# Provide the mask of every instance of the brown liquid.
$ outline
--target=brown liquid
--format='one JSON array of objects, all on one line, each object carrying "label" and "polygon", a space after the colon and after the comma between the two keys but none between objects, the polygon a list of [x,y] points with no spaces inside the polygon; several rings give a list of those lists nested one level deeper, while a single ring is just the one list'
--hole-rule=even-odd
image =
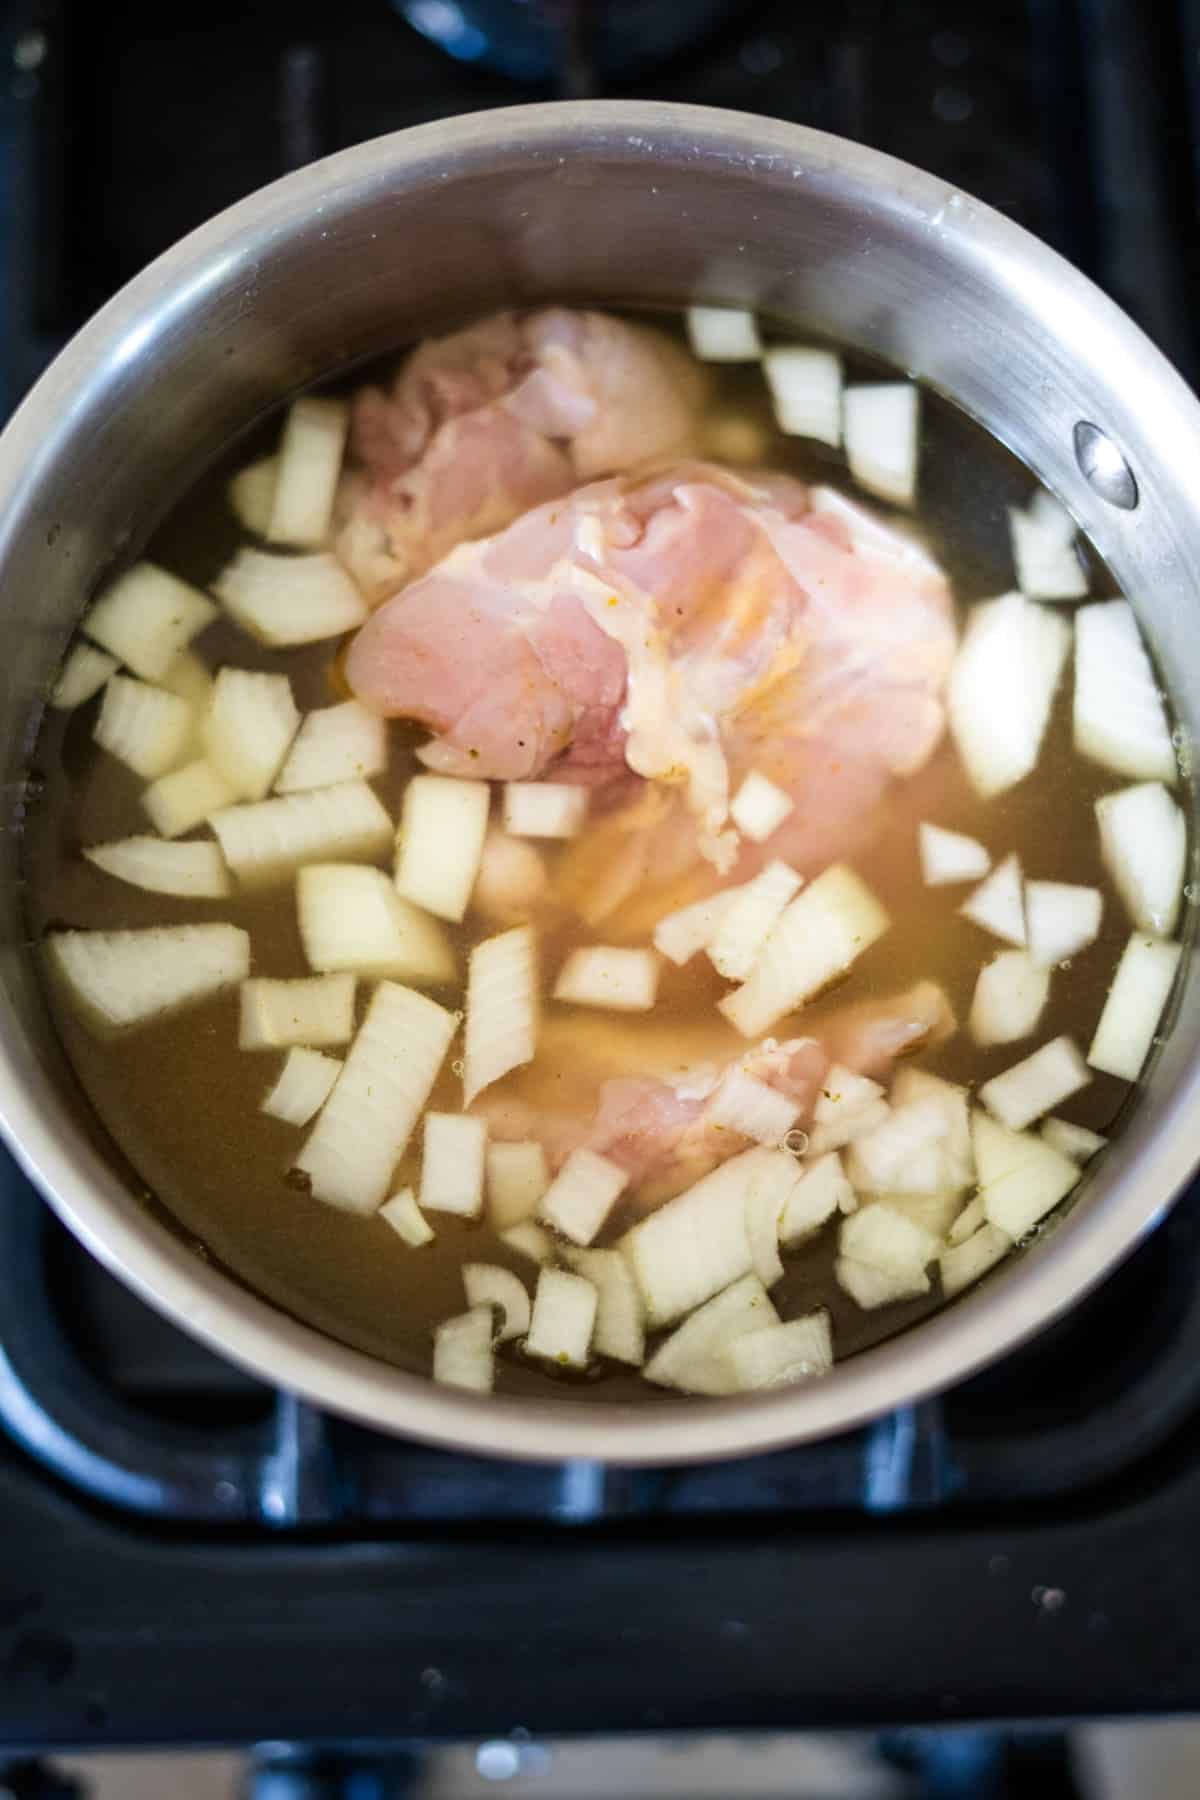
[{"label": "brown liquid", "polygon": [[[459,1266],[465,1258],[503,1262],[531,1284],[536,1269],[497,1241],[490,1228],[436,1215],[436,1243],[414,1253],[383,1222],[353,1218],[312,1200],[284,1179],[303,1135],[257,1111],[280,1066],[279,1054],[238,1052],[236,992],[112,1041],[97,1041],[50,992],[66,1050],[98,1115],[159,1202],[236,1275],[296,1316],[369,1353],[411,1369],[428,1371],[432,1327],[464,1306]],[[893,928],[855,967],[831,1004],[894,992],[923,977],[942,983],[960,1020],[965,1019],[978,970],[999,945],[955,913],[965,889],[928,890],[920,882],[914,825],[923,817],[982,839],[997,861],[1015,849],[1030,876],[1096,885],[1106,896],[1101,940],[1055,977],[1035,1042],[979,1050],[963,1030],[918,1061],[955,1081],[978,1084],[1060,1032],[1088,1044],[1129,925],[1099,857],[1092,801],[1120,780],[1074,757],[1066,683],[1035,776],[988,804],[973,795],[948,747],[917,779],[897,790],[884,829],[854,862],[892,911]],[[196,902],[147,893],[110,879],[83,861],[80,847],[146,830],[138,778],[92,744],[97,701],[70,715],[47,712],[36,756],[46,784],[31,814],[26,843],[31,927],[39,938],[50,927],[117,928],[221,918],[251,933],[256,975],[306,975],[291,885],[231,900]],[[1031,490],[1028,472],[952,406],[927,394],[924,409],[920,520],[962,603],[1000,592],[1012,583],[1005,507]],[[890,1336],[937,1306],[937,1297],[862,1313],[832,1281],[833,1233],[793,1257],[772,1296],[785,1319],[822,1302],[831,1310],[838,1358]],[[212,579],[240,540],[224,502],[225,479],[253,453],[242,443],[193,493],[148,546],[156,560],[201,585]],[[211,664],[286,670],[301,710],[333,703],[334,645],[271,653],[221,622],[194,646]],[[749,413],[771,433],[770,464],[808,478],[846,482],[841,462],[774,434],[757,371],[719,371],[716,404]],[[655,1018],[681,1034],[710,1025],[720,986],[701,957],[680,972],[666,966]],[[1127,1096],[1126,1085],[1099,1074],[1062,1111],[1077,1122],[1108,1131]],[[553,1104],[571,1080],[558,1031],[521,1087]],[[664,1397],[631,1372],[603,1367],[571,1387],[609,1400]],[[390,771],[374,785],[394,815],[421,735],[396,727]],[[497,1386],[501,1392],[550,1392],[563,1381],[513,1354],[499,1362]],[[460,1087],[447,1064],[430,1106],[459,1110]],[[553,969],[561,949],[597,936],[582,925],[563,932],[545,962]],[[459,950],[493,930],[468,918]],[[1106,571],[1093,563],[1093,593],[1114,592]],[[800,1030],[819,1024],[819,1005],[805,1012]],[[458,990],[434,996],[460,1006]],[[599,935],[618,940],[616,920]]]}]

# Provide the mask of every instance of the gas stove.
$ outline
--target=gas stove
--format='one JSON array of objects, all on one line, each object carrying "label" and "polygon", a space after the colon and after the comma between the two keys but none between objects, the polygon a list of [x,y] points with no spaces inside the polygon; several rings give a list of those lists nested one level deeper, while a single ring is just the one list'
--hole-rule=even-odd
[{"label": "gas stove", "polygon": [[[1200,1187],[1092,1298],[1030,1346],[949,1394],[827,1443],[735,1463],[647,1472],[491,1463],[369,1434],[258,1384],[160,1321],[80,1250],[6,1158],[0,1184],[0,1745],[488,1738],[594,1731],[784,1730],[1200,1708],[1200,1571],[1191,1548],[1200,1513]],[[697,7],[695,32],[650,65],[589,50],[602,0],[575,0],[552,81],[520,83],[492,26],[507,4],[265,3],[230,15],[133,1],[118,9],[45,1],[14,7],[0,53],[0,393],[7,410],[85,316],[154,255],[214,211],[310,158],[406,124],[570,90],[705,102],[783,117],[855,137],[932,169],[1027,224],[1097,277],[1193,379],[1200,373],[1195,309],[1200,128],[1200,0],[1152,9],[1122,0],[942,0],[759,0]]]}]

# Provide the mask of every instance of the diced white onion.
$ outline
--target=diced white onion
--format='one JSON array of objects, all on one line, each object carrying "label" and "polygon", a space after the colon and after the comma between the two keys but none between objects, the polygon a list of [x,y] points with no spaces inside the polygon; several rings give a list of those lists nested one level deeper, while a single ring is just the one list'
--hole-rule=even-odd
[{"label": "diced white onion", "polygon": [[879,1098],[856,1109],[844,1110],[829,1124],[814,1123],[807,1130],[806,1155],[812,1157],[822,1156],[831,1151],[843,1149],[861,1137],[874,1131],[888,1119],[891,1110],[887,1101]]},{"label": "diced white onion", "polygon": [[656,949],[680,967],[710,944],[740,888],[728,888],[662,917],[654,928],[653,942]]},{"label": "diced white onion", "polygon": [[496,1333],[496,1341],[503,1342],[525,1335],[530,1328],[531,1310],[529,1297],[524,1285],[513,1272],[497,1265],[471,1262],[464,1264],[462,1273],[466,1298],[470,1307],[491,1306],[499,1312],[500,1319]]},{"label": "diced white onion", "polygon": [[549,873],[541,851],[531,842],[513,837],[495,827],[490,827],[486,835],[471,902],[472,909],[496,925],[512,925],[527,922],[548,893]]},{"label": "diced white onion", "polygon": [[596,1353],[633,1366],[641,1366],[645,1352],[645,1328],[642,1302],[627,1261],[619,1251],[566,1246],[563,1253],[571,1268],[594,1286],[598,1297],[592,1347]]},{"label": "diced white onion", "polygon": [[342,1209],[363,1214],[375,1212],[386,1196],[392,1172],[404,1152],[438,1074],[457,1023],[453,1014],[415,991],[385,981],[376,989],[362,1024],[350,1048],[340,1076],[295,1166],[310,1177],[312,1196]]},{"label": "diced white onion", "polygon": [[687,309],[686,320],[689,340],[693,353],[702,360],[718,362],[750,362],[760,359],[762,347],[754,314],[745,309],[705,306],[692,306]]},{"label": "diced white onion", "polygon": [[1077,1163],[1085,1163],[1106,1146],[1108,1140],[1100,1134],[1066,1120],[1052,1117],[1043,1121],[1040,1135],[1057,1150]]},{"label": "diced white onion", "polygon": [[727,1070],[707,1109],[707,1120],[710,1125],[736,1133],[765,1145],[779,1144],[798,1119],[801,1109],[798,1103],[779,1090],[752,1076],[735,1063]]},{"label": "diced white onion", "polygon": [[1071,958],[1094,942],[1099,932],[1103,906],[1102,895],[1098,889],[1073,884],[1045,881],[1028,881],[1025,885],[1025,903],[1029,950],[1033,961],[1048,969]]},{"label": "diced white onion", "polygon": [[342,1062],[318,1051],[296,1046],[289,1051],[278,1079],[261,1103],[261,1111],[283,1122],[299,1127],[306,1125],[323,1106],[341,1070]]},{"label": "diced white onion", "polygon": [[959,909],[962,914],[983,929],[998,937],[1019,947],[1024,947],[1027,941],[1024,894],[1019,860],[1015,853],[1005,858]]},{"label": "diced white onion", "polygon": [[643,1370],[649,1382],[697,1394],[717,1396],[736,1392],[737,1380],[729,1351],[738,1338],[781,1322],[758,1276],[748,1273],[694,1311],[674,1333],[661,1344]]},{"label": "diced white onion", "polygon": [[895,1209],[881,1202],[873,1202],[859,1208],[842,1221],[839,1245],[841,1256],[857,1263],[863,1263],[899,1278],[916,1280],[938,1252],[938,1240],[936,1235]]},{"label": "diced white onion", "polygon": [[587,1246],[593,1241],[629,1180],[628,1172],[604,1156],[580,1147],[570,1153],[543,1197],[538,1216],[578,1246]]},{"label": "diced white onion", "polygon": [[981,1086],[978,1096],[999,1121],[1011,1130],[1019,1131],[1086,1085],[1090,1079],[1087,1067],[1070,1037],[1060,1036]]},{"label": "diced white onion", "polygon": [[745,1197],[746,1230],[751,1253],[753,1271],[768,1290],[784,1277],[784,1268],[779,1252],[781,1221],[791,1193],[797,1182],[797,1166],[794,1158],[786,1151],[766,1149],[760,1152],[752,1171]]},{"label": "diced white onion", "polygon": [[915,384],[901,382],[846,386],[843,397],[843,425],[846,454],[851,474],[861,487],[898,505],[912,506],[917,488],[920,393]]},{"label": "diced white onion", "polygon": [[1153,1044],[1174,983],[1181,951],[1179,945],[1134,933],[1126,944],[1088,1053],[1088,1062],[1096,1069],[1132,1082],[1137,1079]]},{"label": "diced white onion", "polygon": [[347,1043],[352,1036],[356,982],[352,974],[333,974],[298,979],[253,978],[243,982],[240,993],[239,1050],[250,1051],[298,1046],[327,1047]]},{"label": "diced white onion", "polygon": [[125,676],[115,675],[108,681],[93,735],[99,745],[146,780],[153,780],[177,764],[186,751],[193,728],[192,710],[175,695]]},{"label": "diced white onion", "polygon": [[982,879],[991,867],[991,856],[984,846],[968,836],[927,823],[919,825],[919,848],[923,879],[926,885],[947,885]]},{"label": "diced white onion", "polygon": [[913,1194],[890,1191],[864,1194],[860,1197],[863,1205],[879,1203],[900,1214],[938,1241],[944,1240],[963,1209],[961,1192],[955,1188]]},{"label": "diced white onion", "polygon": [[941,1252],[939,1262],[943,1294],[948,1300],[978,1280],[1007,1255],[1013,1246],[1012,1237],[992,1223],[985,1223],[971,1236]]},{"label": "diced white onion", "polygon": [[931,1282],[924,1270],[910,1269],[903,1272],[890,1271],[843,1256],[836,1260],[834,1270],[836,1280],[861,1310],[871,1310],[922,1296],[930,1291]]},{"label": "diced white onion", "polygon": [[814,1163],[802,1167],[800,1177],[791,1190],[781,1219],[779,1233],[780,1241],[788,1246],[802,1242],[840,1212],[850,1213],[857,1208],[857,1196],[845,1175],[840,1156],[834,1151],[821,1156]]},{"label": "diced white onion", "polygon": [[71,710],[87,702],[105,685],[118,667],[117,660],[90,644],[78,641],[70,648],[50,694],[49,705],[56,710]]},{"label": "diced white onion", "polygon": [[387,851],[393,836],[392,820],[366,782],[348,782],[325,788],[227,808],[212,814],[209,822],[221,845],[227,863],[242,885],[262,886],[289,879],[298,867],[310,862],[343,862],[372,859]]},{"label": "diced white onion", "polygon": [[775,860],[739,890],[725,911],[706,951],[715,968],[728,979],[739,981],[746,980],[786,907],[803,884],[800,875],[786,863]]},{"label": "diced white onion", "polygon": [[986,1222],[986,1214],[983,1196],[979,1193],[961,1211],[950,1226],[946,1234],[949,1244],[956,1245],[964,1241]]},{"label": "diced white onion", "polygon": [[743,1036],[760,1037],[777,1021],[844,972],[889,928],[890,920],[884,909],[857,875],[845,865],[833,865],[819,876],[788,905],[764,946],[746,983],[720,1002],[720,1010]]},{"label": "diced white onion", "polygon": [[349,408],[345,400],[307,395],[296,399],[289,408],[279,448],[272,506],[266,534],[271,542],[303,547],[321,544],[328,536],[349,420]]},{"label": "diced white onion", "polygon": [[381,1207],[378,1216],[384,1221],[412,1248],[420,1248],[434,1240],[435,1233],[419,1209],[412,1188],[405,1188],[390,1199]]},{"label": "diced white onion", "polygon": [[753,1149],[729,1160],[635,1225],[621,1242],[646,1305],[648,1322],[654,1327],[672,1323],[751,1270],[753,1260],[745,1222],[745,1202],[762,1152]]},{"label": "diced white onion", "polygon": [[[1009,507],[1010,536],[1018,589],[1030,598],[1048,600],[1067,600],[1083,598],[1088,592],[1087,576],[1074,546],[1075,522],[1056,502],[1051,501],[1052,508],[1031,504],[1028,509]],[[1052,498],[1044,493],[1037,498],[1046,502]]]},{"label": "diced white onion", "polygon": [[[840,357],[830,351],[789,345],[768,350],[762,358],[764,372],[770,390],[777,426],[783,434],[808,437],[838,449],[842,441],[843,413],[842,366]],[[872,482],[859,475],[865,485],[877,491]]]},{"label": "diced white onion", "polygon": [[838,1064],[833,1064],[825,1075],[815,1103],[813,1126],[809,1133],[809,1152],[816,1155],[839,1149],[883,1123],[889,1110],[880,1084]]},{"label": "diced white onion", "polygon": [[281,648],[320,642],[353,631],[365,621],[369,611],[365,598],[341,563],[328,551],[299,556],[279,554],[243,545],[212,584],[226,613],[246,632],[266,646]]},{"label": "diced white onion", "polygon": [[217,676],[209,708],[201,728],[206,757],[242,800],[260,800],[270,791],[301,720],[286,675],[222,667]]},{"label": "diced white onion", "polygon": [[236,801],[237,795],[222,775],[205,759],[197,759],[162,776],[143,791],[142,805],[155,829],[165,838],[182,836],[217,812],[226,809]]},{"label": "diced white onion", "polygon": [[563,782],[508,782],[503,789],[503,828],[515,837],[562,839],[574,837],[582,830],[588,811],[589,791],[584,787]]},{"label": "diced white onion", "polygon": [[530,1327],[524,1343],[525,1353],[558,1366],[580,1369],[587,1367],[597,1314],[598,1294],[591,1282],[578,1275],[557,1269],[543,1268],[536,1288]]},{"label": "diced white onion", "polygon": [[1079,1181],[1078,1165],[1037,1134],[1007,1130],[977,1111],[972,1122],[981,1193],[987,1222],[1002,1229],[1013,1241],[1021,1238],[1055,1207]]},{"label": "diced white onion", "polygon": [[111,582],[85,616],[80,630],[136,675],[153,684],[161,679],[174,659],[204,627],[217,617],[218,607],[205,595],[151,562],[140,562]]},{"label": "diced white onion", "polygon": [[764,842],[794,810],[795,803],[791,796],[757,771],[752,770],[742,782],[730,805],[730,818],[738,831],[755,842]]},{"label": "diced white onion", "polygon": [[210,703],[215,682],[208,666],[200,655],[186,648],[173,659],[158,685],[182,699],[192,710],[197,726],[202,719]]},{"label": "diced white onion", "polygon": [[919,1068],[907,1066],[899,1070],[893,1082],[891,1093],[896,1107],[919,1101],[932,1101],[942,1109],[947,1132],[939,1142],[939,1155],[947,1189],[961,1192],[974,1184],[976,1174],[971,1134],[970,1116],[967,1089]]},{"label": "diced white onion", "polygon": [[405,898],[449,921],[460,922],[465,914],[480,863],[491,801],[488,783],[425,774],[411,779],[405,792],[397,852],[396,887]]},{"label": "diced white onion", "polygon": [[1141,931],[1168,937],[1177,921],[1186,863],[1186,824],[1183,813],[1161,783],[1145,783],[1101,797],[1095,804],[1103,858],[1134,923]]},{"label": "diced white onion", "polygon": [[1027,776],[1035,767],[1071,640],[1071,624],[1059,614],[1014,592],[974,607],[951,672],[948,693],[948,718],[957,749],[972,783],[984,798],[1006,790]]},{"label": "diced white onion", "polygon": [[377,868],[355,864],[319,863],[300,868],[297,877],[297,911],[301,938],[308,965],[321,973],[351,973],[370,978],[389,978],[420,986],[435,985],[455,979],[456,957],[441,922],[401,899],[387,875]]},{"label": "diced white onion", "polygon": [[488,1142],[485,1159],[488,1212],[491,1225],[499,1232],[534,1216],[550,1183],[550,1178],[544,1149],[538,1141]]},{"label": "diced white onion", "polygon": [[555,1246],[551,1234],[532,1220],[523,1220],[499,1232],[500,1241],[516,1253],[544,1266],[554,1260]]},{"label": "diced white onion", "polygon": [[429,1112],[425,1115],[419,1201],[423,1212],[440,1211],[476,1219],[482,1212],[484,1169],[487,1129],[485,1120],[466,1115]]},{"label": "diced white onion", "polygon": [[82,854],[91,863],[114,878],[148,891],[194,898],[221,898],[231,892],[228,874],[218,846],[206,841],[175,843],[152,836],[134,836],[85,849]]},{"label": "diced white onion", "polygon": [[493,1314],[490,1306],[481,1306],[442,1322],[435,1329],[432,1372],[435,1382],[475,1392],[490,1393],[494,1385]]},{"label": "diced white onion", "polygon": [[822,1309],[808,1315],[740,1335],[733,1340],[728,1351],[737,1391],[750,1391],[777,1387],[827,1374],[833,1365],[832,1343],[829,1315]]},{"label": "diced white onion", "polygon": [[[923,1154],[931,1150],[938,1151],[949,1130],[945,1109],[936,1099],[928,1098],[893,1107],[887,1119],[874,1131],[856,1139],[850,1147],[845,1164],[848,1178],[857,1190],[889,1190],[908,1193],[932,1193],[947,1185],[942,1156]],[[852,1249],[845,1253],[871,1261]]]},{"label": "diced white onion", "polygon": [[571,952],[561,967],[553,992],[555,999],[576,1004],[622,1011],[648,1011],[653,1007],[657,991],[658,963],[652,951],[612,946],[583,946]]},{"label": "diced white onion", "polygon": [[998,953],[980,972],[977,980],[967,1027],[976,1043],[985,1046],[1014,1042],[1034,1032],[1049,996],[1050,970],[1026,951],[1015,949]]},{"label": "diced white onion", "polygon": [[273,508],[278,466],[276,455],[272,454],[258,459],[239,470],[229,481],[226,492],[230,508],[237,520],[247,532],[259,537],[266,536]]},{"label": "diced white onion", "polygon": [[1105,766],[1135,779],[1175,782],[1179,774],[1164,704],[1132,607],[1122,599],[1084,606],[1075,614],[1076,664],[1074,707],[1075,749]]},{"label": "diced white onion", "polygon": [[483,1090],[513,1070],[532,1061],[536,1051],[539,1023],[537,942],[532,927],[519,926],[476,944],[469,955],[463,1079],[465,1104],[470,1105]]},{"label": "diced white onion", "polygon": [[382,773],[387,767],[387,722],[354,699],[341,704],[311,712],[303,720],[274,785],[276,792],[285,793],[308,790],[357,778],[366,779]]},{"label": "diced white onion", "polygon": [[51,968],[63,979],[73,1004],[89,1024],[102,1030],[116,1030],[146,1022],[222,991],[244,979],[249,973],[250,941],[247,932],[228,924],[193,924],[107,932],[76,930],[52,933],[46,941]]}]

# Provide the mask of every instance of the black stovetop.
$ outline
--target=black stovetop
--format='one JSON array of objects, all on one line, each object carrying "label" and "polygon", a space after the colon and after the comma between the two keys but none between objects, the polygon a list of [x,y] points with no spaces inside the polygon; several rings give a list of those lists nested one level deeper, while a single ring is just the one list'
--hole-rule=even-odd
[{"label": "black stovetop", "polygon": [[[1100,1291],[1034,1344],[944,1397],[827,1444],[721,1466],[646,1472],[493,1464],[373,1436],[265,1389],[161,1323],[79,1250],[5,1159],[0,1174],[0,1641],[0,1744],[430,1737],[564,1731],[771,1728],[1200,1708],[1200,1297],[1199,1189]],[[1036,229],[1100,280],[1194,378],[1200,364],[1194,306],[1200,90],[1200,0],[1148,8],[1132,0],[911,0],[748,0],[681,55],[605,91],[741,107],[840,131],[925,165]],[[222,9],[141,4],[104,9],[46,1],[12,7],[0,53],[0,378],[7,407],[94,307],[183,230],[306,158],[418,120],[547,95],[445,57],[380,0]]]}]

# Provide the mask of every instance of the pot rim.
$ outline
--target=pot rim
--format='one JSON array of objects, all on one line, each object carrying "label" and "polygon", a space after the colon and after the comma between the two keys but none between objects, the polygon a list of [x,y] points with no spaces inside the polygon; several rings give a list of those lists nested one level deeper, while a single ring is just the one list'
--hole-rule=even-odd
[{"label": "pot rim", "polygon": [[[451,1448],[529,1460],[588,1459],[636,1466],[718,1459],[775,1449],[844,1431],[968,1376],[1058,1317],[1127,1255],[1162,1216],[1193,1169],[1186,1119],[1200,1100],[1200,1060],[1196,1060],[1161,1104],[1157,1130],[1135,1157],[1111,1157],[1103,1184],[1029,1256],[1019,1255],[978,1288],[920,1325],[852,1358],[819,1383],[720,1401],[678,1399],[637,1405],[474,1397],[377,1361],[288,1316],[194,1254],[130,1202],[99,1153],[59,1141],[41,1117],[13,1044],[0,1040],[0,1129],[20,1164],[72,1231],[107,1268],[176,1324],[269,1383],[290,1389],[333,1413]],[[1162,407],[1179,438],[1200,437],[1200,410],[1183,381],[1130,321],[1083,275],[1022,228],[931,175],[868,148],[803,127],[713,108],[621,100],[515,106],[410,128],[336,154],[260,190],[185,237],[121,290],[71,341],[26,398],[0,437],[0,565],[5,558],[17,497],[37,481],[47,418],[60,414],[97,364],[135,352],[141,326],[162,311],[165,293],[180,304],[312,213],[315,200],[331,210],[403,175],[411,181],[480,168],[499,150],[549,160],[595,136],[607,154],[650,165],[662,157],[708,160],[798,181],[835,180],[907,214],[915,231],[936,227],[969,262],[1018,269],[1039,304],[1084,311],[1106,335],[1138,350],[1143,403]]]}]

